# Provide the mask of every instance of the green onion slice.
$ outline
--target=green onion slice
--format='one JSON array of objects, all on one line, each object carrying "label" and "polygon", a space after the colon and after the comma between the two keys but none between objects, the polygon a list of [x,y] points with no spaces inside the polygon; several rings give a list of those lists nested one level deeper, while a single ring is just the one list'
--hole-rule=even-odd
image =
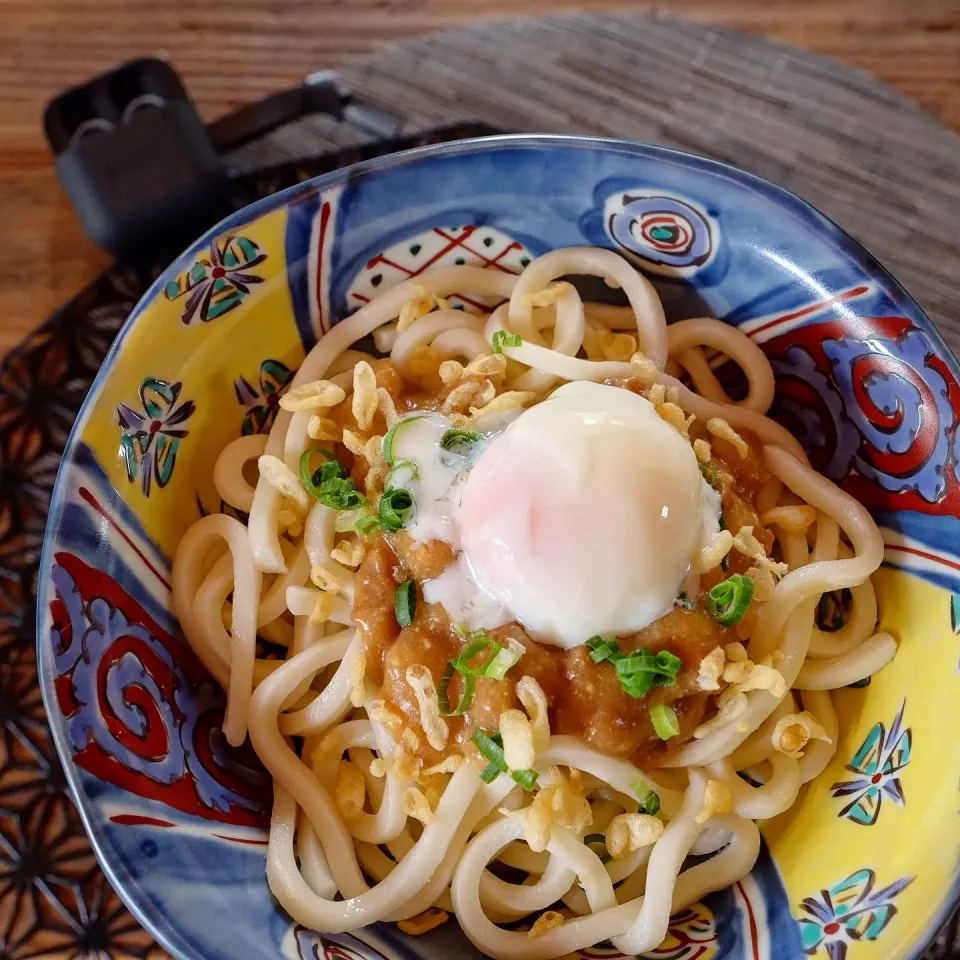
[{"label": "green onion slice", "polygon": [[[307,450],[301,455],[299,467],[301,480],[306,490],[324,505],[340,511],[354,510],[366,505],[369,501],[356,488],[354,482],[345,469],[329,450],[319,448]],[[321,455],[325,458],[317,470],[311,471],[311,460],[316,453]]]},{"label": "green onion slice", "polygon": [[420,473],[419,466],[414,460],[408,459],[396,463],[387,475],[384,482],[384,490],[399,489],[406,489],[410,483],[418,478]]},{"label": "green onion slice", "polygon": [[388,465],[393,466],[395,457],[394,454],[394,449],[399,436],[415,421],[423,418],[426,414],[418,414],[400,420],[390,429],[384,437],[382,443],[382,451],[384,458]]},{"label": "green onion slice", "polygon": [[622,655],[616,639],[612,637],[608,637],[597,635],[586,642],[591,651],[590,656],[594,662],[615,661]]},{"label": "green onion slice", "polygon": [[381,527],[381,523],[378,517],[372,514],[368,513],[356,520],[355,529],[360,535],[369,535],[373,533]]},{"label": "green onion slice", "polygon": [[714,619],[723,626],[733,626],[741,620],[751,603],[754,591],[754,580],[748,575],[735,574],[713,587],[708,594],[708,609]]},{"label": "green onion slice", "polygon": [[687,594],[682,592],[678,596],[675,601],[675,605],[687,610],[693,610],[696,606],[696,600]]},{"label": "green onion slice", "polygon": [[483,669],[482,675],[496,680],[503,680],[507,671],[519,662],[526,651],[520,643],[511,639],[505,648],[501,648],[489,658]]},{"label": "green onion slice", "polygon": [[517,783],[526,791],[531,792],[535,787],[538,780],[538,775],[533,769],[526,769],[517,771],[510,771],[511,778]]},{"label": "green onion slice", "polygon": [[410,491],[402,488],[395,488],[385,491],[381,497],[378,510],[380,523],[385,530],[396,532],[408,524],[413,518],[415,507],[415,500]]},{"label": "green onion slice", "polygon": [[416,586],[415,581],[409,580],[397,586],[395,593],[395,615],[399,626],[410,626],[414,618],[416,607]]},{"label": "green onion slice", "polygon": [[658,704],[650,709],[650,718],[658,737],[663,740],[667,740],[679,734],[679,725],[676,713],[672,707],[662,704]]},{"label": "green onion slice", "polygon": [[491,764],[495,765],[499,772],[505,773],[508,769],[506,763],[503,750],[501,737],[498,733],[492,737],[482,730],[476,730],[471,738],[484,758]]},{"label": "green onion slice", "polygon": [[719,475],[716,469],[708,464],[700,464],[700,470],[703,477],[709,485],[715,489],[717,489],[719,484]]},{"label": "green onion slice", "polygon": [[534,770],[529,769],[514,771],[508,771],[503,750],[502,739],[499,733],[492,736],[481,730],[476,730],[471,738],[483,757],[488,761],[488,766],[484,768],[480,775],[484,783],[492,783],[500,773],[510,773],[511,778],[525,790],[532,791],[537,784],[538,776]]},{"label": "green onion slice", "polygon": [[450,428],[443,434],[439,442],[441,449],[448,452],[464,458],[469,457],[473,454],[476,445],[482,442],[482,436],[474,431],[456,428]]},{"label": "green onion slice", "polygon": [[[346,470],[339,462],[331,451],[325,448],[315,448],[304,451],[301,456],[299,464],[299,470],[302,483],[309,493],[317,499],[320,499],[320,486],[325,481],[336,478],[345,478],[349,475]],[[324,459],[319,468],[315,472],[310,469],[311,458],[315,455],[322,455]]]},{"label": "green onion slice", "polygon": [[[504,679],[506,672],[520,660],[526,651],[517,641],[508,641],[507,648],[491,640],[483,629],[467,633],[460,629],[458,635],[474,638],[455,660],[448,661],[438,689],[441,716],[461,716],[468,710],[473,698],[477,679],[484,677],[500,681]],[[451,709],[446,690],[455,671],[464,677],[464,689],[456,709]],[[479,666],[471,666],[470,661],[489,649],[489,654]]]},{"label": "green onion slice", "polygon": [[642,810],[651,815],[655,815],[659,813],[661,806],[660,798],[658,794],[650,788],[643,779],[639,778],[631,783],[631,788],[637,796]]},{"label": "green onion slice", "polygon": [[522,345],[522,337],[518,334],[512,334],[504,330],[498,330],[493,333],[491,344],[492,353],[497,354],[502,353],[502,347],[517,347]]},{"label": "green onion slice", "polygon": [[438,687],[438,700],[441,716],[448,717],[456,717],[463,716],[471,705],[475,690],[477,676],[471,674],[464,674],[463,689],[459,703],[455,709],[451,709],[448,696],[448,687],[453,675],[456,661],[448,661],[445,671]]},{"label": "green onion slice", "polygon": [[496,764],[490,762],[480,773],[480,777],[483,782],[487,784],[492,783],[500,775],[500,771]]},{"label": "green onion slice", "polygon": [[616,638],[597,636],[588,640],[587,645],[591,650],[590,657],[596,662],[611,662],[615,667],[618,679],[623,689],[634,698],[644,697],[653,686],[667,686],[675,684],[682,665],[680,659],[668,651],[661,651],[655,655],[645,648],[640,648],[628,654],[624,654],[620,649]]},{"label": "green onion slice", "polygon": [[367,504],[367,498],[357,490],[351,478],[333,478],[322,483],[320,487],[320,502],[324,505],[340,511],[354,510]]}]

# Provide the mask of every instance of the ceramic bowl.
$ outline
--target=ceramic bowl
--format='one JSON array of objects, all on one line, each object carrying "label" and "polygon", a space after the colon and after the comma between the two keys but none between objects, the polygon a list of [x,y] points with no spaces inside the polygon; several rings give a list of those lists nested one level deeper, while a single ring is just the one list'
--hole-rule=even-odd
[{"label": "ceramic bowl", "polygon": [[[789,812],[763,825],[764,847],[751,876],[678,914],[656,956],[668,960],[795,960],[806,954],[841,960],[893,960],[918,954],[955,901],[960,833],[958,810],[958,614],[960,604],[960,491],[954,465],[954,439],[960,405],[959,367],[920,308],[862,248],[809,205],[767,182],[706,159],[637,144],[563,137],[503,137],[421,149],[338,171],[256,203],[229,218],[183,253],[142,299],[111,349],[70,437],[53,498],[39,580],[39,661],[44,695],[61,759],[98,857],[123,899],[161,944],[182,960],[404,957],[419,960],[477,956],[453,922],[414,940],[383,924],[346,936],[321,936],[296,926],[273,904],[264,875],[269,783],[250,751],[227,751],[219,732],[224,699],[182,640],[170,604],[170,560],[182,531],[202,514],[222,508],[210,480],[217,451],[237,435],[267,430],[300,359],[330,326],[388,287],[436,264],[468,263],[514,272],[550,248],[588,244],[613,248],[631,259],[656,283],[670,320],[708,314],[737,325],[763,347],[775,368],[778,390],[774,414],[803,441],[815,466],[871,508],[886,540],[885,564],[876,576],[882,627],[900,640],[900,654],[865,687],[836,693],[842,733],[834,760]],[[600,947],[583,956],[611,956]]]}]

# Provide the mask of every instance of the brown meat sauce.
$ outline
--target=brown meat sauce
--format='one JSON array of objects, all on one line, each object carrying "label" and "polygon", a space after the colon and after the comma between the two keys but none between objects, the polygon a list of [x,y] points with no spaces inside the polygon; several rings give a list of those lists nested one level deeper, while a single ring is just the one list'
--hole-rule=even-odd
[{"label": "brown meat sauce", "polygon": [[[709,695],[700,691],[698,683],[699,664],[715,648],[740,639],[733,628],[721,628],[705,610],[676,608],[643,631],[617,639],[624,653],[644,646],[656,653],[666,649],[683,663],[676,684],[653,688],[644,698],[632,698],[621,686],[612,663],[595,663],[584,645],[568,651],[536,644],[516,622],[489,632],[491,639],[502,643],[512,637],[528,651],[503,681],[479,678],[470,707],[462,718],[448,718],[451,746],[467,744],[475,729],[496,731],[502,711],[520,706],[515,690],[516,680],[525,675],[536,679],[548,699],[551,731],[577,736],[602,753],[649,763],[690,738],[695,728],[715,711]],[[411,578],[419,582],[439,575],[454,558],[450,546],[439,542],[418,544],[405,532],[372,540],[356,576],[354,619],[363,638],[367,677],[378,686],[387,706],[400,712],[421,741],[421,754],[432,763],[437,758],[422,735],[418,705],[405,676],[408,667],[418,663],[428,667],[438,688],[448,661],[455,659],[469,642],[455,633],[442,607],[423,603],[421,592],[413,625],[401,629],[394,618],[395,586]],[[769,552],[774,538],[762,527],[754,503],[758,491],[768,479],[758,444],[751,442],[748,456],[742,459],[730,443],[710,438],[714,455],[709,465],[716,473],[727,528],[736,534],[742,526],[752,526],[754,534]],[[388,390],[401,410],[436,408],[446,392],[441,386],[430,394],[410,394],[388,363],[377,366],[378,382]],[[667,744],[656,736],[648,715],[651,706],[670,703],[677,715],[681,733]],[[753,561],[732,550],[723,568],[701,578],[701,601],[711,586],[735,572],[745,573]],[[447,691],[451,705],[458,703],[463,689],[461,675],[455,673]],[[639,392],[639,384],[617,384]]]},{"label": "brown meat sauce", "polygon": [[[618,639],[625,653],[644,646],[656,652],[667,650],[680,658],[682,665],[676,685],[655,688],[644,698],[633,698],[622,689],[612,664],[593,662],[586,646],[567,651],[536,644],[517,623],[489,631],[490,638],[501,643],[512,637],[528,651],[503,681],[479,678],[470,707],[462,718],[449,718],[452,744],[465,744],[476,729],[496,731],[502,711],[520,706],[514,687],[520,676],[533,676],[547,696],[552,732],[578,736],[604,754],[626,756],[637,754],[648,759],[664,750],[649,721],[649,708],[658,702],[674,705],[681,728],[680,739],[687,739],[704,717],[708,697],[698,691],[697,679],[700,661],[714,648],[737,638],[702,611],[676,609],[643,631]],[[469,642],[454,632],[445,612],[437,605],[419,603],[413,625],[399,629],[394,616],[394,586],[407,577],[387,543],[381,539],[368,553],[358,574],[354,617],[364,639],[367,676],[380,687],[381,696],[420,736],[419,707],[405,676],[407,668],[417,663],[428,667],[438,688],[448,661],[456,659]],[[461,676],[455,673],[447,692],[452,706],[459,702],[463,689]],[[420,735],[424,756],[433,756]]]}]

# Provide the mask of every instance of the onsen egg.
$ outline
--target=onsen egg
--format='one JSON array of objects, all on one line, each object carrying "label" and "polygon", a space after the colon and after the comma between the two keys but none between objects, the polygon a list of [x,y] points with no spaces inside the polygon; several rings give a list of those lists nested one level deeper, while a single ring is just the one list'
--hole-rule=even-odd
[{"label": "onsen egg", "polygon": [[701,542],[701,530],[716,526],[719,498],[703,482],[695,454],[688,441],[660,417],[648,400],[625,389],[588,382],[573,382],[560,387],[548,399],[526,411],[484,450],[463,486],[459,522],[463,553],[478,587],[498,602],[540,641],[567,648],[580,644],[597,634],[621,635],[641,629],[670,611]]}]

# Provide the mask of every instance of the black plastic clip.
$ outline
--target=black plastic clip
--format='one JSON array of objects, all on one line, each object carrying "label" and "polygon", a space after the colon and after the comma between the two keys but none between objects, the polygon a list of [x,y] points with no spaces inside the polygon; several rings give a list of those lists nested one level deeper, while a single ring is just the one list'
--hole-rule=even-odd
[{"label": "black plastic clip", "polygon": [[376,107],[353,100],[331,74],[315,74],[301,86],[264,99],[205,127],[174,68],[162,60],[141,58],[54,97],[45,111],[44,129],[55,155],[56,170],[88,234],[102,247],[123,258],[133,258],[178,242],[187,242],[229,212],[231,182],[221,155],[307,114],[324,113],[349,122],[378,138],[396,134],[400,120]]}]

